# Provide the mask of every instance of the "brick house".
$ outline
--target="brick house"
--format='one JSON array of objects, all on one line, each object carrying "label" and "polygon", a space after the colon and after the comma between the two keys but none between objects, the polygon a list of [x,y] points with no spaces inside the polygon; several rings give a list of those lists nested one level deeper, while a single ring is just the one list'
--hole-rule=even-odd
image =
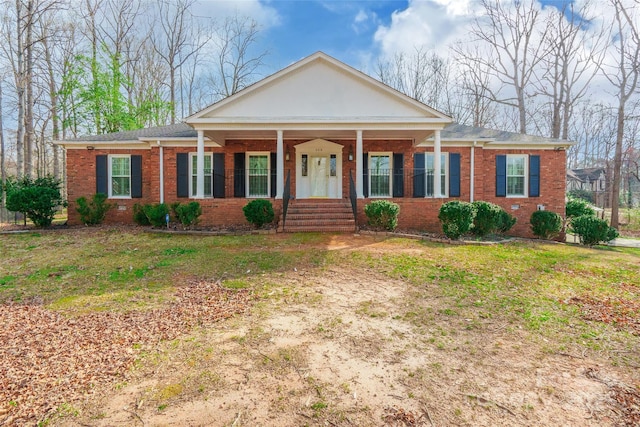
[{"label": "brick house", "polygon": [[519,219],[512,234],[529,236],[529,215],[538,208],[564,213],[566,152],[569,142],[453,124],[450,117],[402,94],[320,51],[195,114],[179,124],[57,142],[66,148],[69,224],[79,224],[74,200],[103,191],[118,207],[107,215],[109,223],[132,223],[133,204],[199,201],[203,211],[201,226],[229,226],[247,223],[241,208],[252,198],[269,198],[280,215],[280,230],[285,212],[284,230],[353,230],[354,223],[365,224],[364,205],[374,199],[388,199],[400,204],[399,228],[439,231],[438,211],[442,203],[452,200],[484,200],[500,205]]}]

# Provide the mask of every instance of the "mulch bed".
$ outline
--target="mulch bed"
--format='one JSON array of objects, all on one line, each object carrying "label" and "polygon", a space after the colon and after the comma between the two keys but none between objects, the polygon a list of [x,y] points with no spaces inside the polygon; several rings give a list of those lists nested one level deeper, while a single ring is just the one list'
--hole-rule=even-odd
[{"label": "mulch bed", "polygon": [[103,386],[122,379],[141,349],[149,348],[161,341],[174,339],[198,325],[206,325],[246,311],[250,307],[251,293],[245,290],[231,290],[223,288],[219,283],[194,282],[178,288],[174,300],[165,307],[145,311],[117,312],[100,312],[72,317],[50,310],[38,304],[10,304],[0,306],[0,425],[33,425],[55,413],[61,404],[74,402]]}]

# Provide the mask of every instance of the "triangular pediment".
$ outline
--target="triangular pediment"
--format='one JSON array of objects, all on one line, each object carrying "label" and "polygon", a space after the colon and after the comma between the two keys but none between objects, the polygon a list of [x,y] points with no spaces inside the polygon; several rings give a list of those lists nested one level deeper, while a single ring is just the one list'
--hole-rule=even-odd
[{"label": "triangular pediment", "polygon": [[331,153],[337,153],[343,150],[344,146],[324,139],[316,139],[309,141],[295,145],[296,152],[315,151],[313,150],[320,149],[324,152]]},{"label": "triangular pediment", "polygon": [[210,119],[218,123],[222,120],[249,122],[253,119],[262,121],[272,119],[315,121],[324,121],[338,118],[342,120],[355,119],[359,121],[373,120],[383,118],[388,121],[401,121],[409,119],[433,119],[448,123],[449,117],[396,91],[374,79],[346,65],[323,53],[319,52],[298,62],[226,99],[215,104],[188,118],[186,122],[203,123]]}]

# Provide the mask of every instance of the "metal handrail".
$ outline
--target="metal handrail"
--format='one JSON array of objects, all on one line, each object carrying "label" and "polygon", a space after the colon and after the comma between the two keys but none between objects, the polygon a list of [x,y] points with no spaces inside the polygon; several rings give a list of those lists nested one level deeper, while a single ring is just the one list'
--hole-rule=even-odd
[{"label": "metal handrail", "polygon": [[283,222],[282,227],[284,231],[289,202],[291,197],[290,192],[290,170],[287,171],[287,176],[284,187],[283,196]]},{"label": "metal handrail", "polygon": [[353,179],[352,172],[354,171],[350,171],[349,174],[349,196],[354,217],[356,231],[358,227],[357,216],[357,195],[355,183]]}]

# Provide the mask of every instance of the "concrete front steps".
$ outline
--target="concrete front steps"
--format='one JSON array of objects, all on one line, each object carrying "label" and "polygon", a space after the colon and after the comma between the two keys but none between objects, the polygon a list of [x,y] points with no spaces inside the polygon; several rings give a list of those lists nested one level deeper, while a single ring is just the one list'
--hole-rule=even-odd
[{"label": "concrete front steps", "polygon": [[356,231],[356,225],[350,202],[338,199],[306,199],[304,200],[290,200],[284,229],[282,228],[283,220],[281,214],[279,231],[290,232],[352,232]]}]

